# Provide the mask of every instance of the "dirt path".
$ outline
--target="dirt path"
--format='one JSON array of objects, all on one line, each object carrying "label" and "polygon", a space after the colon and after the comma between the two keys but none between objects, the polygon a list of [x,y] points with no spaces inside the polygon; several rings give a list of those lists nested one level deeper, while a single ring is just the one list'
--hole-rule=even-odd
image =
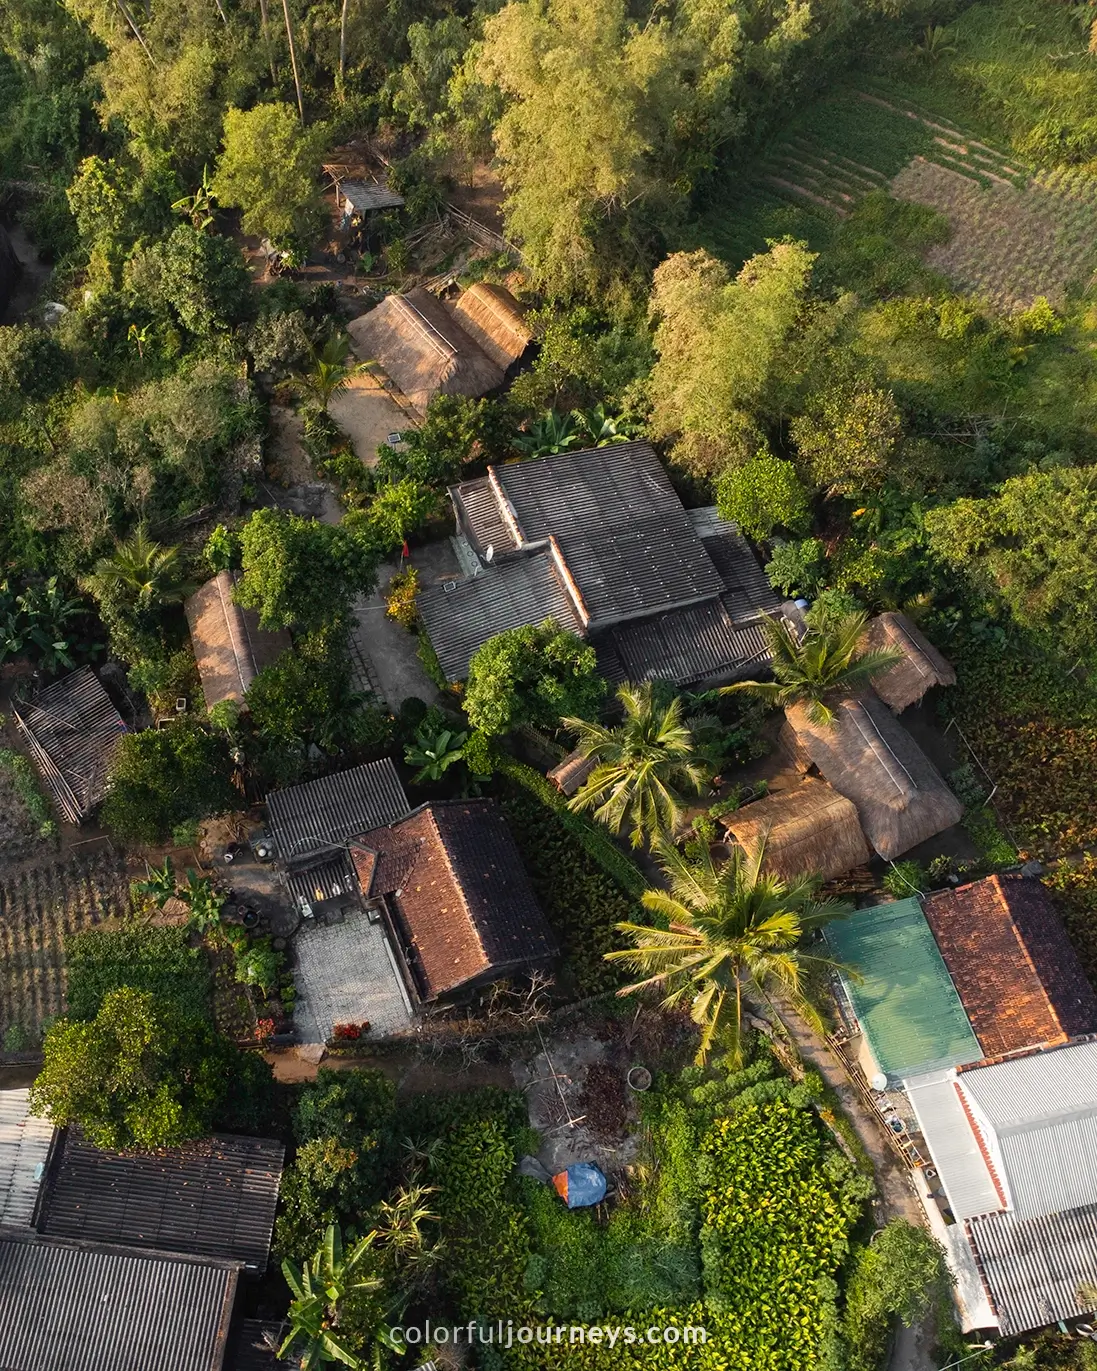
[{"label": "dirt path", "polygon": [[271,1064],[276,1080],[293,1085],[314,1080],[320,1067],[335,1070],[370,1069],[380,1071],[395,1082],[401,1094],[417,1094],[466,1091],[489,1087],[511,1090],[515,1085],[509,1063],[478,1064],[457,1068],[450,1063],[441,1066],[422,1060],[413,1047],[407,1050],[376,1055],[324,1057],[319,1063],[292,1050],[265,1053],[265,1059]]}]

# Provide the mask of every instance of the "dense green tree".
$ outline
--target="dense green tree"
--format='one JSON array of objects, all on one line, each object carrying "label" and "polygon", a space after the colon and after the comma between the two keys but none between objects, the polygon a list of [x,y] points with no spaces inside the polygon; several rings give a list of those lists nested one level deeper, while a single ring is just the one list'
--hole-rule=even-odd
[{"label": "dense green tree", "polygon": [[831,961],[802,951],[803,938],[829,921],[850,913],[848,906],[817,899],[820,878],[807,873],[788,881],[763,872],[764,846],[750,859],[739,850],[717,871],[707,850],[697,861],[687,859],[668,842],[658,852],[670,889],[651,889],[642,896],[645,908],[668,923],[664,928],[622,922],[618,928],[635,946],[606,954],[609,961],[620,962],[643,978],[618,992],[622,996],[650,989],[663,993],[663,1007],[686,1005],[702,1033],[696,1060],[702,1064],[715,1044],[725,1047],[732,1063],[742,1064],[741,1029],[745,1001],[784,999],[822,1033],[818,1012],[803,994],[803,978],[810,971],[834,966]]},{"label": "dense green tree", "polygon": [[0,326],[0,420],[16,418],[23,403],[44,401],[64,385],[71,375],[70,363],[64,351],[52,335],[29,325]]},{"label": "dense green tree", "polygon": [[612,727],[576,718],[565,718],[564,725],[577,732],[579,753],[595,762],[594,770],[569,802],[569,807],[580,812],[591,812],[616,835],[627,827],[634,848],[665,834],[673,835],[680,821],[684,795],[698,792],[708,772],[691,729],[684,719],[681,699],[657,700],[651,681],[637,686],[626,683],[617,689],[617,699],[625,711],[622,724]]},{"label": "dense green tree", "polygon": [[811,721],[822,726],[833,722],[833,704],[843,697],[868,686],[873,678],[903,658],[900,649],[869,650],[862,646],[867,615],[857,611],[835,622],[812,625],[803,636],[780,619],[767,620],[765,626],[772,657],[773,681],[741,681],[723,688],[724,693],[746,692],[775,705],[806,704]]},{"label": "dense green tree", "polygon": [[539,625],[514,628],[497,635],[478,649],[471,659],[463,705],[473,728],[489,735],[503,734],[523,723],[555,730],[564,716],[594,717],[605,695],[605,681],[598,675],[595,650],[572,633],[562,630],[550,619]]},{"label": "dense green tree", "polygon": [[790,428],[791,435],[814,484],[829,494],[856,495],[879,486],[887,473],[889,461],[902,434],[902,422],[892,391],[859,380],[836,385],[810,400],[805,413],[793,419]]},{"label": "dense green tree", "polygon": [[227,329],[246,318],[251,308],[250,279],[236,244],[218,234],[201,231],[188,224],[178,224],[168,238],[137,252],[126,265],[124,275],[128,297],[136,304],[154,312],[171,309],[186,329],[201,338],[221,329]]},{"label": "dense green tree", "polygon": [[503,442],[506,419],[501,406],[492,401],[455,395],[437,395],[430,401],[425,418],[419,426],[403,431],[398,449],[382,443],[378,449],[377,473],[385,480],[394,483],[409,477],[423,486],[442,491],[459,479],[466,464],[494,455]]},{"label": "dense green tree", "polygon": [[91,1144],[108,1149],[148,1149],[174,1145],[208,1134],[225,1096],[232,1087],[231,1070],[236,1050],[217,1036],[207,1019],[182,1013],[150,992],[124,987],[107,993],[94,1020],[85,1023],[62,1018],[47,1031],[43,1045],[44,1063],[31,1092],[34,1110],[59,1126],[78,1125]]},{"label": "dense green tree", "polygon": [[978,593],[999,595],[1018,623],[1033,629],[1052,631],[1074,650],[1090,650],[1097,644],[1097,623],[1092,612],[1097,587],[1097,466],[1037,470],[1006,480],[997,494],[983,499],[962,499],[928,512],[924,521],[931,551],[969,580]]},{"label": "dense green tree", "polygon": [[240,604],[258,611],[264,628],[319,628],[344,616],[354,595],[367,592],[374,586],[378,552],[343,526],[333,526],[274,509],[262,509],[254,512],[243,526],[240,537],[243,574],[235,592]]},{"label": "dense green tree", "polygon": [[653,407],[651,426],[656,437],[676,439],[676,456],[698,469],[712,473],[746,450],[752,453],[758,446],[754,415],[770,408],[787,341],[802,312],[814,257],[801,243],[783,242],[750,259],[732,281],[724,265],[702,250],[670,256],[656,269],[651,300],[657,357],[650,384]]},{"label": "dense green tree", "polygon": [[810,523],[810,504],[807,491],[798,476],[793,464],[763,449],[742,464],[731,467],[720,479],[717,490],[718,509],[722,518],[735,522],[746,535],[756,540],[768,538],[778,527],[791,533],[804,532]]},{"label": "dense green tree", "polygon": [[295,110],[287,104],[261,104],[247,111],[229,107],[224,119],[224,146],[213,183],[213,191],[221,204],[241,208],[244,232],[266,237],[275,247],[301,252],[306,251],[322,225],[323,212],[317,182],[324,133],[318,130],[303,130]]},{"label": "dense green tree", "polygon": [[238,808],[241,797],[231,784],[232,765],[225,739],[192,722],[180,719],[166,728],[124,734],[114,755],[109,773],[109,790],[101,811],[104,825],[121,840],[152,844],[165,840],[179,824]]}]

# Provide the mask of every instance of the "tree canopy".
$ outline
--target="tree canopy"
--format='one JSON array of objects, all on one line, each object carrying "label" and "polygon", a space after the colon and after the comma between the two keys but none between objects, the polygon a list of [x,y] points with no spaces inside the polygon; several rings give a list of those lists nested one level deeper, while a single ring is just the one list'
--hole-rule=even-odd
[{"label": "tree canopy", "polygon": [[572,633],[562,630],[550,619],[539,625],[510,629],[493,637],[476,652],[471,660],[464,700],[465,711],[474,728],[488,735],[502,734],[523,723],[555,730],[565,714],[592,718],[605,696],[605,682],[598,673],[595,650]]},{"label": "tree canopy", "polygon": [[241,208],[244,232],[267,237],[276,248],[303,250],[319,230],[322,215],[317,182],[323,138],[322,130],[303,130],[293,106],[271,102],[245,111],[231,106],[224,116],[224,146],[213,182],[213,193],[222,204]]},{"label": "tree canopy", "polygon": [[202,1017],[184,1014],[149,992],[123,987],[106,994],[95,1018],[88,1023],[62,1018],[45,1034],[43,1067],[32,1089],[33,1108],[60,1126],[77,1124],[91,1143],[104,1149],[151,1148],[174,1145],[208,1134],[231,1083],[229,1073],[235,1052]]}]

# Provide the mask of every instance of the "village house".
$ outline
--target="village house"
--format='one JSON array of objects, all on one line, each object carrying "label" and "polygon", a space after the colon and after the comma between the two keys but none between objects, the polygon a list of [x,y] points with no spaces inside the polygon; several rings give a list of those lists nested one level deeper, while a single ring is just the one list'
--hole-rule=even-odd
[{"label": "village house", "polygon": [[871,907],[827,927],[826,938],[835,958],[860,974],[840,977],[840,999],[847,1021],[844,1051],[903,1148],[932,1229],[947,1252],[964,1330],[989,1329],[1011,1336],[1090,1311],[1094,1305],[1084,1288],[1097,1282],[1097,1026],[1097,1000],[1043,885],[1019,874],[1005,874],[917,898]]},{"label": "village house", "polygon": [[238,1371],[237,1351],[257,1340],[255,1322],[242,1318],[238,1298],[245,1278],[261,1276],[267,1267],[284,1157],[284,1145],[272,1139],[219,1136],[153,1152],[121,1153],[94,1148],[71,1129],[58,1129],[30,1114],[28,1089],[0,1090],[0,1365],[12,1371],[98,1371],[107,1367],[136,1371]]},{"label": "village house", "polygon": [[435,1004],[461,998],[492,982],[548,968],[556,954],[555,940],[534,895],[505,820],[494,802],[486,799],[432,801],[411,810],[390,758],[267,795],[268,814],[288,893],[303,918],[294,943],[298,997],[295,1019],[301,1041],[326,1042],[344,1025],[380,1038],[409,1031],[417,1014]]},{"label": "village house", "polygon": [[600,671],[611,681],[658,679],[682,685],[714,684],[748,676],[770,660],[762,620],[779,609],[779,602],[743,537],[713,509],[685,510],[650,444],[624,443],[489,468],[486,476],[453,487],[450,492],[472,576],[426,589],[419,597],[420,614],[448,680],[464,680],[474,652],[502,630],[554,620],[559,626],[589,639],[597,651]]}]

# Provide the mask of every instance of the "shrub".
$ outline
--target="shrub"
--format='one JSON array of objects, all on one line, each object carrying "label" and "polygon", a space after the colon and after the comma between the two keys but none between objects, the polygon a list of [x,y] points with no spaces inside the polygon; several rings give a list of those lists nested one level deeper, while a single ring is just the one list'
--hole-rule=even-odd
[{"label": "shrub", "polygon": [[188,720],[179,720],[164,728],[123,735],[111,764],[108,793],[102,808],[103,823],[118,839],[153,844],[166,839],[177,824],[232,810],[239,802],[239,795],[232,784],[232,763],[225,739]]},{"label": "shrub", "polygon": [[573,633],[561,629],[550,618],[540,625],[505,630],[481,646],[472,657],[463,704],[473,728],[494,735],[503,734],[523,723],[550,729],[558,728],[562,716],[595,717],[604,697],[606,686],[598,671],[595,650]]},{"label": "shrub", "polygon": [[761,449],[752,459],[725,472],[718,485],[717,502],[721,517],[736,523],[747,536],[757,541],[766,540],[778,527],[795,534],[805,532],[810,524],[810,506],[808,492],[800,480],[792,463]]},{"label": "shrub", "polygon": [[897,899],[905,899],[926,889],[928,882],[927,874],[920,864],[912,859],[907,861],[892,862],[883,879],[884,888]]},{"label": "shrub", "polygon": [[37,826],[40,837],[48,837],[56,833],[57,827],[47,800],[42,790],[33,767],[25,757],[6,748],[0,747],[0,767],[9,773],[13,786],[29,817]]},{"label": "shrub", "polygon": [[810,597],[821,583],[826,573],[826,557],[824,545],[819,539],[812,538],[799,542],[777,542],[773,549],[771,559],[765,568],[766,574],[774,588],[785,594]]},{"label": "shrub", "polygon": [[386,614],[410,631],[414,632],[418,624],[417,596],[419,588],[419,572],[413,567],[409,566],[404,571],[398,572],[390,578],[386,595]]}]

